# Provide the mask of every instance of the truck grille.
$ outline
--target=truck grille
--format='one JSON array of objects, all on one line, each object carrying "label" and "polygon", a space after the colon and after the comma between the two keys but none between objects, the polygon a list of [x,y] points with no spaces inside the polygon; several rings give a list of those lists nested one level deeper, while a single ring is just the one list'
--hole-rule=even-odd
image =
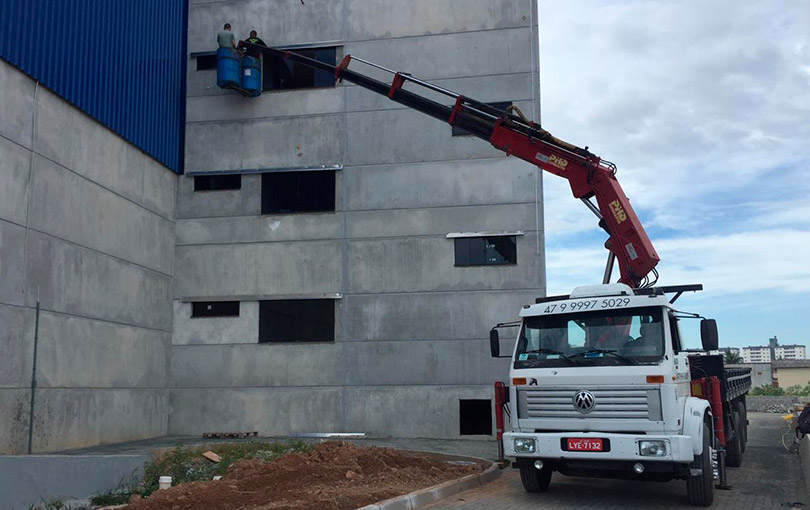
[{"label": "truck grille", "polygon": [[548,388],[525,390],[518,390],[518,418],[600,419],[662,420],[659,390],[655,389],[627,388],[617,388],[589,390],[594,398],[594,405],[592,410],[586,413],[580,412],[574,405],[574,396],[584,388],[566,387],[568,388]]}]

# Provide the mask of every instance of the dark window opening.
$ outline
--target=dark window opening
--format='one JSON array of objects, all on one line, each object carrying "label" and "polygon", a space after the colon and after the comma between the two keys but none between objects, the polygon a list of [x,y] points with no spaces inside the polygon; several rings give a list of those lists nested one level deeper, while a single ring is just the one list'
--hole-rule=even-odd
[{"label": "dark window opening", "polygon": [[[302,64],[271,55],[265,53],[263,65],[263,91],[308,88],[335,87],[334,73],[312,68]],[[327,47],[323,48],[316,48],[298,49],[292,50],[296,53],[333,66],[336,64],[337,47]]]},{"label": "dark window opening", "polygon": [[285,343],[298,342],[334,342],[335,314],[335,301],[330,299],[301,299],[299,300],[272,300],[260,302],[259,331],[259,343],[281,342]]},{"label": "dark window opening", "polygon": [[460,423],[460,435],[492,435],[492,419],[491,400],[487,399],[471,399],[469,400],[459,399]]},{"label": "dark window opening", "polygon": [[240,313],[240,301],[220,301],[216,302],[192,302],[192,317],[238,317]]},{"label": "dark window opening", "polygon": [[200,55],[195,58],[196,62],[196,71],[207,70],[215,70],[217,67],[217,57],[215,53],[210,55]]},{"label": "dark window opening", "polygon": [[[501,111],[505,111],[507,108],[513,104],[510,100],[505,102],[497,102],[485,103]],[[462,128],[452,125],[452,136],[473,136],[472,133]]]},{"label": "dark window opening", "polygon": [[461,266],[511,265],[517,264],[516,236],[492,236],[486,237],[455,238],[455,266]]},{"label": "dark window opening", "polygon": [[204,175],[194,176],[194,191],[209,191],[232,190],[241,189],[241,174],[232,174],[230,175],[214,175],[208,176]]},{"label": "dark window opening", "polygon": [[335,171],[298,171],[296,172],[274,172],[262,174],[262,214],[331,211],[335,211]]}]

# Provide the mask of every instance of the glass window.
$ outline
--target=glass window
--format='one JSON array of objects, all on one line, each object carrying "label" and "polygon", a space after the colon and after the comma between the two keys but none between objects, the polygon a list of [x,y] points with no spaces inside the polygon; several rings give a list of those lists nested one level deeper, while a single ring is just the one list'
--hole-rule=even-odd
[{"label": "glass window", "polygon": [[241,189],[241,174],[230,174],[228,175],[213,175],[209,176],[203,175],[194,176],[194,191],[210,191],[233,190]]},{"label": "glass window", "polygon": [[574,365],[651,363],[660,361],[664,353],[663,313],[659,307],[644,307],[528,317],[524,321],[518,341],[515,369],[536,366],[570,366]]},{"label": "glass window", "polygon": [[269,300],[260,302],[259,331],[259,343],[321,342],[333,342],[335,325],[335,301],[331,299],[300,299],[296,300]]},{"label": "glass window", "polygon": [[454,239],[455,257],[455,266],[508,265],[517,263],[516,236],[490,236],[488,237],[480,237],[458,238]]},{"label": "glass window", "polygon": [[335,171],[321,171],[274,172],[262,174],[262,214],[268,214],[331,211],[335,211]]},{"label": "glass window", "polygon": [[[276,56],[265,54],[263,66],[263,91],[323,87],[334,87],[336,83],[334,73],[312,68],[302,64]],[[292,49],[296,53],[333,66],[336,65],[337,46],[320,48]]]}]

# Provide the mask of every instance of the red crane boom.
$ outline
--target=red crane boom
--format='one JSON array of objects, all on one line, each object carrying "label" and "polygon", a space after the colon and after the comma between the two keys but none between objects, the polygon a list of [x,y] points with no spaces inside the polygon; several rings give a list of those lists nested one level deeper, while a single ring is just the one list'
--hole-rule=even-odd
[{"label": "red crane boom", "polygon": [[[347,55],[337,67],[293,52],[249,44],[242,40],[239,47],[250,47],[263,52],[273,58],[283,58],[334,74],[336,80],[345,80],[383,95],[394,101],[461,128],[482,139],[489,141],[495,148],[533,164],[541,169],[568,180],[574,197],[582,199],[600,220],[600,226],[610,235],[604,246],[610,251],[603,283],[609,283],[614,258],[619,260],[620,281],[632,287],[648,286],[648,273],[657,274],[655,268],[660,259],[636,214],[616,178],[616,166],[583,149],[553,137],[550,133],[528,119],[514,106],[501,110],[401,72],[397,72],[358,58]],[[390,83],[386,83],[349,69],[348,64],[354,60],[394,75]],[[451,98],[455,101],[451,107],[402,87],[409,82],[420,87]],[[596,205],[589,200],[595,197]]]}]

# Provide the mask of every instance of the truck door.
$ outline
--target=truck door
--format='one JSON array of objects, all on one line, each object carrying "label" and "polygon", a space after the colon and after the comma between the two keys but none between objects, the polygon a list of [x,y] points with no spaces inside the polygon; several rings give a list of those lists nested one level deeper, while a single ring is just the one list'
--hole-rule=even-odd
[{"label": "truck door", "polygon": [[682,346],[679,329],[678,320],[672,313],[668,313],[669,317],[671,336],[671,340],[673,352],[675,354],[680,353]]}]

